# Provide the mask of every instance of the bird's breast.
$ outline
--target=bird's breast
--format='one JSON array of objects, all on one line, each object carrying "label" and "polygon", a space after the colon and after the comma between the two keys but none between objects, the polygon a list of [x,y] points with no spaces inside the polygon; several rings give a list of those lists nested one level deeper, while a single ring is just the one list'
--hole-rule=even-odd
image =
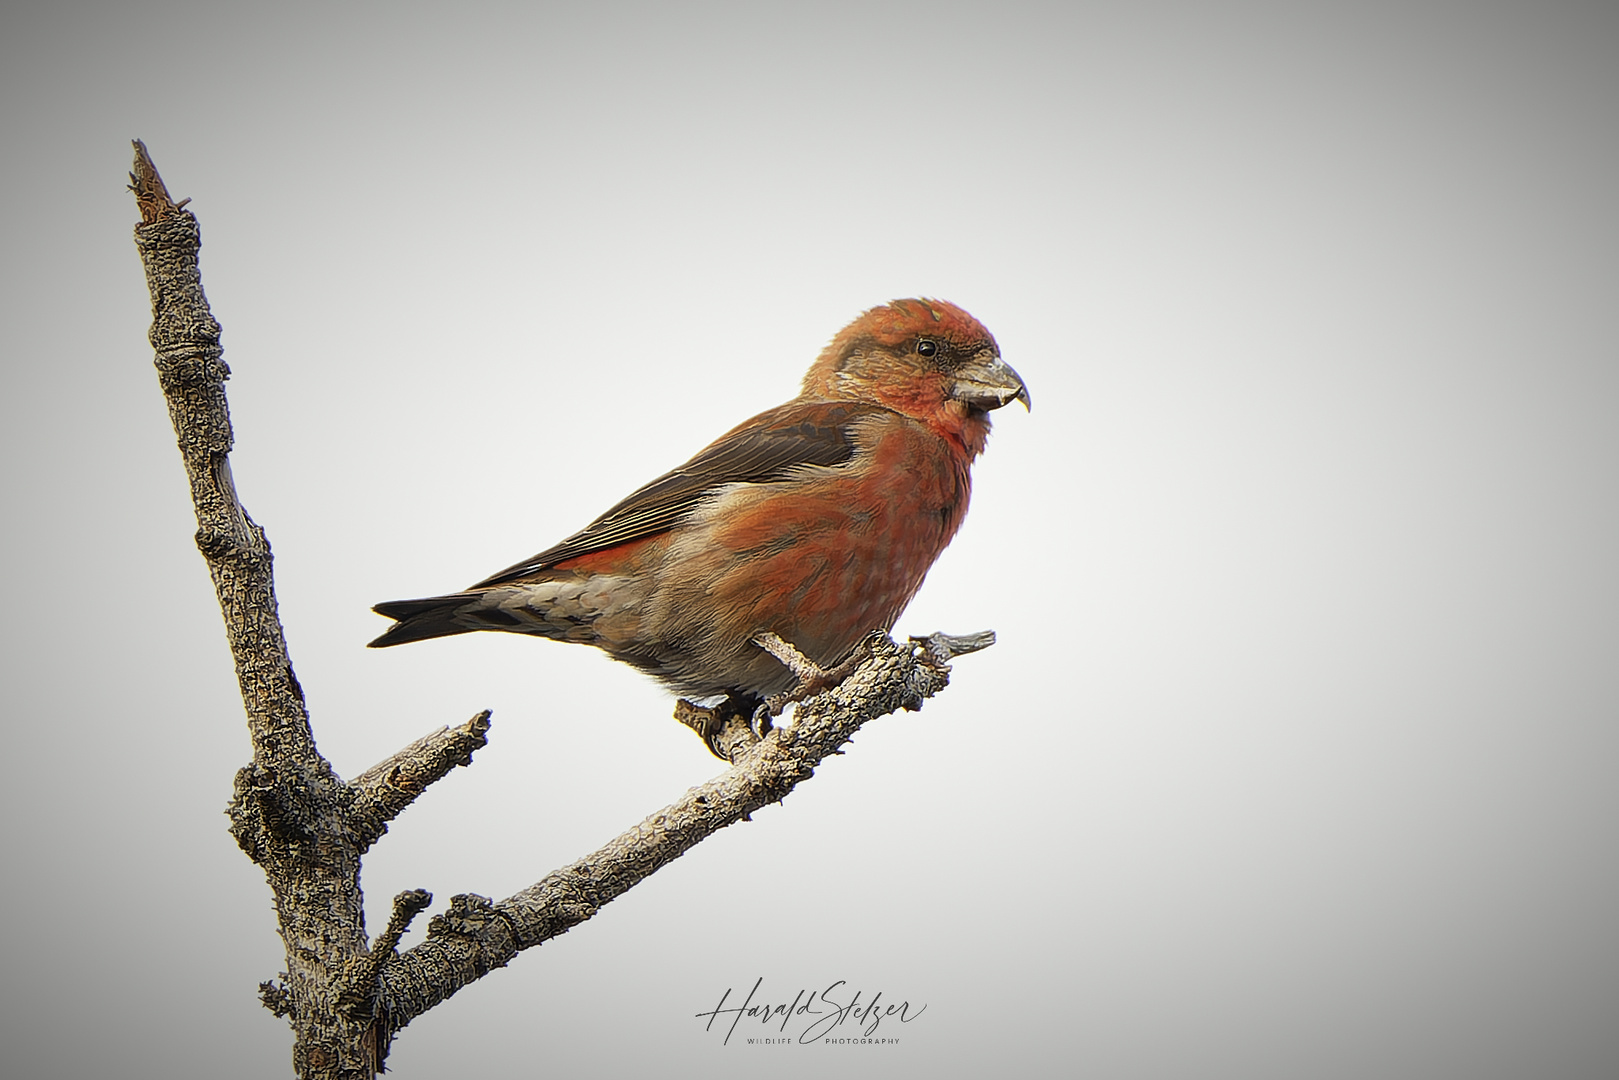
[{"label": "bird's breast", "polygon": [[[889,629],[961,523],[971,491],[966,460],[925,426],[899,417],[857,431],[857,452],[848,463],[835,467],[807,466],[776,482],[731,485],[717,493],[671,540],[681,578],[661,583],[657,608],[673,632],[729,649],[748,650],[755,632],[772,629],[822,664],[836,663],[870,629]],[[684,612],[704,611],[705,625],[690,625]]]}]

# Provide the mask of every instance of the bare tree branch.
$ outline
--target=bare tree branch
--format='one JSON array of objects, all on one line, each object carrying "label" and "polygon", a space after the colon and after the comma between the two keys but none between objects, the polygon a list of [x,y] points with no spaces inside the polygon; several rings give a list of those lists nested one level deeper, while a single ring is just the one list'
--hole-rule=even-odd
[{"label": "bare tree branch", "polygon": [[383,1005],[396,1029],[492,969],[505,966],[520,950],[537,945],[592,917],[600,908],[707,837],[772,802],[779,802],[827,756],[835,754],[865,722],[899,709],[913,710],[948,683],[949,666],[922,642],[901,646],[879,632],[867,638],[868,657],[842,684],[801,704],[792,723],[753,745],[734,766],[620,835],[603,847],[497,904],[475,894],[454,897],[450,914],[433,918],[427,940],[383,965],[382,974]]},{"label": "bare tree branch", "polygon": [[355,1020],[337,1010],[329,987],[366,948],[359,874],[361,849],[350,834],[345,813],[355,797],[316,749],[301,690],[291,666],[276,606],[269,543],[238,500],[227,459],[233,440],[224,387],[230,371],[223,361],[219,326],[210,313],[199,271],[200,230],[194,215],[173,203],[144,146],[137,141],[131,184],[143,221],[134,231],[152,297],[155,362],[187,474],[198,523],[196,540],[214,582],[247,716],[254,760],[238,773],[228,814],[237,843],[267,873],[288,955],[284,986],[262,985],[265,1004],[290,1019],[295,1031],[294,1069],[302,1077],[370,1077],[380,1070],[388,1046],[371,1019]]},{"label": "bare tree branch", "polygon": [[254,524],[237,498],[227,459],[234,440],[223,386],[230,373],[222,358],[219,324],[213,319],[202,289],[197,253],[202,240],[195,216],[172,203],[142,144],[136,142],[136,167],[130,178],[144,221],[136,230],[136,242],[145,266],[153,304],[153,323],[149,336],[190,486],[198,523],[196,543],[205,556],[225,619],[228,638],[245,704],[257,764],[290,757],[304,767],[330,773],[316,753],[300,688],[291,668],[274,596],[269,545],[263,531]]},{"label": "bare tree branch", "polygon": [[355,1019],[369,1019],[376,1015],[376,994],[380,972],[385,962],[394,955],[398,942],[414,917],[431,904],[431,894],[423,889],[404,891],[396,895],[389,923],[372,947],[370,954],[351,963],[350,968],[339,981],[336,996],[338,1008]]},{"label": "bare tree branch", "polygon": [[700,841],[787,794],[868,720],[898,709],[914,709],[947,684],[950,658],[993,642],[993,635],[915,639],[903,646],[874,631],[854,659],[806,686],[792,725],[772,731],[762,719],[726,712],[694,723],[711,747],[735,765],[594,852],[498,904],[470,893],[453,897],[448,911],[432,919],[427,940],[400,955],[395,946],[413,918],[432,902],[424,889],[399,894],[386,930],[367,947],[359,874],[362,855],[415,798],[486,744],[490,721],[487,710],[458,727],[434,731],[345,784],[318,751],[277,613],[269,542],[238,500],[227,459],[232,445],[219,326],[209,311],[198,270],[200,231],[195,217],[170,198],[143,145],[138,142],[131,186],[143,219],[134,232],[152,296],[155,361],[189,481],[198,523],[196,539],[214,582],[245,706],[254,759],[238,773],[228,815],[238,845],[266,872],[288,958],[284,981],[260,983],[261,1001],[295,1029],[293,1065],[300,1078],[359,1080],[381,1072],[396,1030],[515,955],[574,926]]},{"label": "bare tree branch", "polygon": [[454,767],[470,765],[472,752],[486,745],[491,713],[485,709],[458,728],[440,728],[365,771],[348,784],[356,795],[350,811],[357,839],[365,851],[386,832],[387,824],[402,811],[431,784],[447,775]]}]

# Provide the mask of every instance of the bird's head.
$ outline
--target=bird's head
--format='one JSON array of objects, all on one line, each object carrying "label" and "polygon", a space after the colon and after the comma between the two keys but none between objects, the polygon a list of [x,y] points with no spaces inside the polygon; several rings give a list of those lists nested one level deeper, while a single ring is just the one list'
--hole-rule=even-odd
[{"label": "bird's head", "polygon": [[1020,376],[1001,359],[995,339],[975,318],[953,303],[929,299],[903,299],[868,310],[834,337],[804,378],[804,394],[836,400],[871,401],[923,422],[959,441],[972,453],[981,452],[989,427],[988,412],[1019,400],[1028,408],[1031,398]]}]

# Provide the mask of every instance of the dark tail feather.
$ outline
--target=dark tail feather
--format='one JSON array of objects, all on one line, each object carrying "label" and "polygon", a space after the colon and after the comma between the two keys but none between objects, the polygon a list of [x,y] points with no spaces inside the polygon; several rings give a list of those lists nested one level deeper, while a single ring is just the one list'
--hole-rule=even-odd
[{"label": "dark tail feather", "polygon": [[468,633],[478,628],[457,620],[456,615],[474,595],[464,593],[428,598],[385,602],[374,605],[373,610],[379,614],[397,620],[396,624],[368,644],[372,648],[383,648],[433,638]]}]

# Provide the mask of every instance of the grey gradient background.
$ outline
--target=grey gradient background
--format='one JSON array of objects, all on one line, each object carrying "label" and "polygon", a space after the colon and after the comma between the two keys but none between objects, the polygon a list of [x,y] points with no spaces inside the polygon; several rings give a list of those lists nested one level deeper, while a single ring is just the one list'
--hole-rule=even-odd
[{"label": "grey gradient background", "polygon": [[[791,800],[708,842],[574,932],[527,955],[409,1027],[395,1046],[394,1075],[911,1076],[1603,1078],[1619,1075],[1619,475],[1619,10],[1610,4],[984,5],[321,5],[15,3],[0,16],[0,137],[4,145],[5,751],[0,1071],[10,1077],[285,1077],[290,1038],[253,992],[282,966],[266,887],[229,839],[221,811],[249,745],[145,335],[149,317],[122,176],[136,135],[203,221],[205,286],[225,331],[240,491],[275,543],[282,614],[324,751],[349,775],[436,726],[493,707],[493,743],[400,820],[366,865],[372,927],[400,888],[505,895],[583,853],[716,770],[652,683],[587,651],[492,634],[369,653],[374,601],[458,587],[556,540],[745,416],[787,398],[823,341],[867,305],[918,292],[958,301],[985,321],[1032,388],[1035,412],[1000,415],[966,527],[900,625],[902,631],[997,629],[1000,645],[958,664],[956,686],[920,713],[880,721]],[[761,975],[776,996],[837,981],[928,1006],[895,1047],[722,1047],[692,1016]]]}]

